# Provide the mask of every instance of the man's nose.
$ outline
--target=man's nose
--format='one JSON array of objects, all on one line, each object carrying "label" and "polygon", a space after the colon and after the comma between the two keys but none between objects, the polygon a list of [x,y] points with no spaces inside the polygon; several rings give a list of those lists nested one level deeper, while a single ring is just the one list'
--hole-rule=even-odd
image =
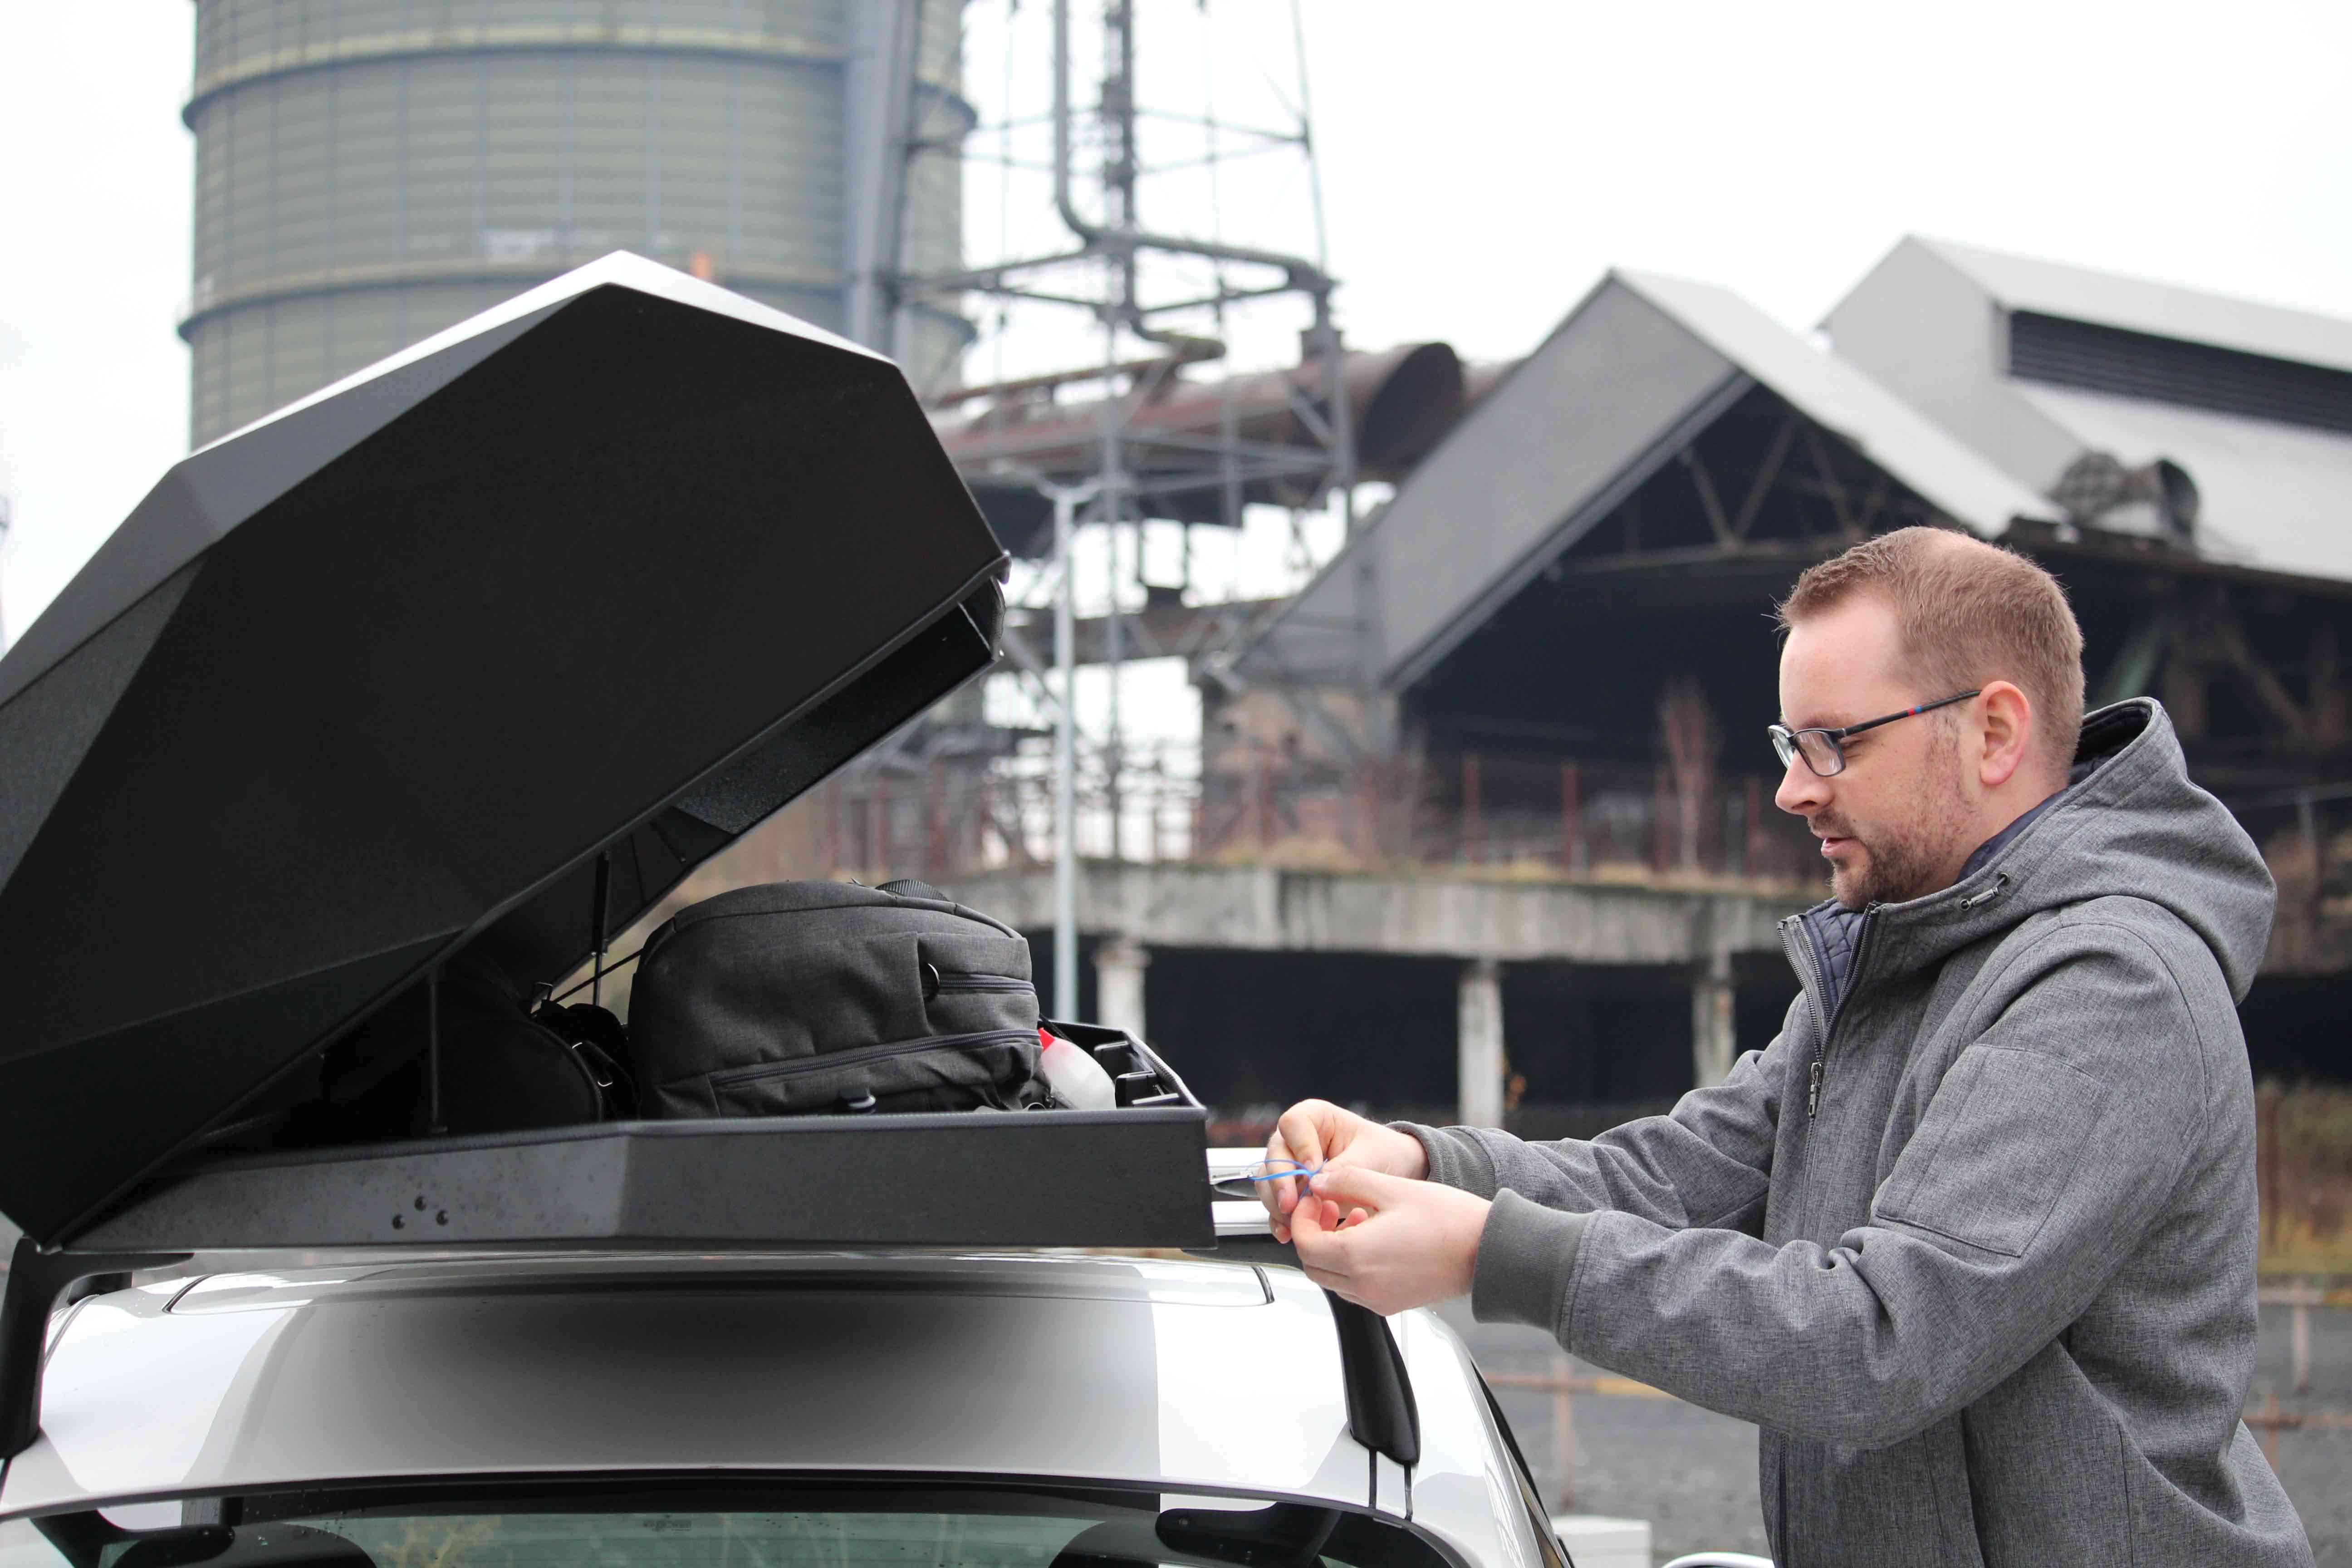
[{"label": "man's nose", "polygon": [[1809,817],[1825,805],[1828,796],[1828,781],[1814,773],[1801,756],[1793,756],[1784,769],[1784,774],[1774,796],[1775,805],[1785,812]]}]

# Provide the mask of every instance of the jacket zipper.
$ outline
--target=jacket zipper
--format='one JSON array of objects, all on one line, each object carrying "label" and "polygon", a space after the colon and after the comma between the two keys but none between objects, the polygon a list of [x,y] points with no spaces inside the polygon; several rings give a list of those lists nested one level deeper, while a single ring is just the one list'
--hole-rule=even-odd
[{"label": "jacket zipper", "polygon": [[941,1047],[971,1047],[992,1044],[1034,1043],[1037,1037],[1034,1029],[1013,1028],[953,1035],[926,1037],[781,1062],[763,1063],[709,1075],[708,1081],[713,1089],[772,1079],[793,1077]]},{"label": "jacket zipper", "polygon": [[[1878,904],[1874,901],[1865,908],[1845,981],[1842,987],[1832,1016],[1821,1030],[1809,1073],[1807,1112],[1809,1121],[1816,1117],[1825,1074],[1826,1056],[1837,1024],[1845,1014],[1863,972]],[[1816,977],[1825,981],[1826,974]]]}]

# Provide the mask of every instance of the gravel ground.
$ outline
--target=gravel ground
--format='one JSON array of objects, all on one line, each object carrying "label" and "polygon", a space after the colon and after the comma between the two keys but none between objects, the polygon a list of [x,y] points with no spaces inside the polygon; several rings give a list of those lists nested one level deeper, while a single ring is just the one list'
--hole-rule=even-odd
[{"label": "gravel ground", "polygon": [[[1755,1479],[1755,1430],[1747,1424],[1664,1397],[1582,1393],[1572,1399],[1573,1510],[1650,1520],[1655,1562],[1709,1547],[1766,1552]],[[2281,1478],[2305,1521],[2319,1564],[2352,1568],[2352,1427],[2308,1427],[2278,1434],[2277,1463]],[[2291,1308],[2264,1307],[2252,1406],[2275,1390],[2283,1411],[2352,1411],[2352,1309],[2315,1309],[2311,1316],[2310,1385],[2300,1395],[2291,1391]],[[1464,1302],[1440,1310],[1487,1372],[1546,1373],[1553,1366],[1556,1346],[1535,1330],[1474,1323]],[[1549,1502],[1558,1483],[1551,1395],[1542,1391],[1498,1388],[1496,1393]],[[1580,1373],[1599,1370],[1576,1362]]]},{"label": "gravel ground", "polygon": [[[2274,1391],[2283,1413],[2326,1411],[2352,1414],[2352,1308],[2319,1308],[2309,1311],[2311,1352],[2308,1386],[2298,1394],[2292,1387],[2291,1334],[2294,1309],[2267,1305],[2261,1310],[2261,1338],[2249,1407],[2261,1408]],[[2303,1518],[2321,1568],[2352,1568],[2352,1426],[2306,1427],[2279,1432],[2275,1445],[2275,1468]]]}]

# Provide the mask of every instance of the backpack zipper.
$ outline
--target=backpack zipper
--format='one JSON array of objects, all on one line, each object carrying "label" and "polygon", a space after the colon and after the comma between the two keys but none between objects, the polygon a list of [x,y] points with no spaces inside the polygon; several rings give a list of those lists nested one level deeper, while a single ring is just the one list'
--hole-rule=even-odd
[{"label": "backpack zipper", "polygon": [[935,964],[926,962],[920,967],[923,997],[928,1002],[943,992],[984,993],[1010,993],[1017,991],[1034,991],[1034,982],[1017,977],[973,972],[943,972]]},{"label": "backpack zipper", "polygon": [[1037,1037],[1034,1028],[1011,1028],[963,1034],[925,1037],[780,1062],[762,1063],[709,1075],[708,1081],[714,1089],[753,1081],[793,1077],[941,1047],[977,1047],[992,1044],[1034,1043]]},{"label": "backpack zipper", "polygon": [[1012,976],[983,973],[965,973],[941,971],[935,990],[939,992],[1003,993],[1034,990],[1033,982]]}]

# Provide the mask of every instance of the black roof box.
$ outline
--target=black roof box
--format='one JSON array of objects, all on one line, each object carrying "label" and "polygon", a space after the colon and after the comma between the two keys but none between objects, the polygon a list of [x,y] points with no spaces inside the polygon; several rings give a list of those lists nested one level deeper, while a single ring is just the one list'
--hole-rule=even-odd
[{"label": "black roof box", "polygon": [[[158,1184],[155,1173],[269,1084],[463,945],[478,942],[522,975],[560,977],[588,955],[592,879],[609,851],[611,929],[622,928],[708,857],[992,661],[1003,558],[897,368],[857,346],[667,268],[619,254],[559,279],[190,456],[168,473],[0,665],[0,1208],[43,1246],[193,1248],[341,1242],[363,1208],[388,1240],[430,1242],[457,1229],[524,1242],[1013,1240],[1005,1228],[943,1223],[924,1237],[876,1233],[845,1207],[844,1170],[981,1149],[1006,1194],[1069,1184],[1055,1140],[1085,1163],[1133,1157],[1181,1186],[1183,1210],[1109,1228],[1040,1207],[1013,1225],[1023,1239],[1192,1241],[1208,1235],[1199,1108],[1180,1089],[1158,1110],[1104,1112],[1124,1145],[1075,1116],[877,1119],[855,1140],[808,1123],[634,1126],[312,1155],[293,1164],[217,1165]],[[712,1182],[749,1159],[789,1194],[719,1214]],[[506,1188],[503,1218],[448,1196]]]}]

